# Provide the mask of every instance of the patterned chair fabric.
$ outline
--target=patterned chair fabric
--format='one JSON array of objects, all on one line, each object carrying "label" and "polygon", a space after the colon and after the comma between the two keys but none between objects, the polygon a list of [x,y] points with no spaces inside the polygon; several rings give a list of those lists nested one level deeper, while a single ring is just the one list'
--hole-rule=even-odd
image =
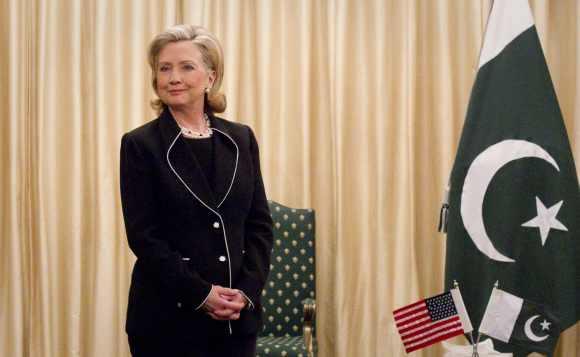
[{"label": "patterned chair fabric", "polygon": [[[315,297],[315,247],[314,243],[315,223],[314,211],[310,209],[295,209],[270,201],[269,203],[274,225],[274,241],[270,274],[262,295],[262,300],[264,319],[264,326],[257,343],[257,356],[299,356],[308,357],[303,335],[304,309],[304,301],[312,302]],[[314,349],[316,352],[316,344],[314,340]]]}]

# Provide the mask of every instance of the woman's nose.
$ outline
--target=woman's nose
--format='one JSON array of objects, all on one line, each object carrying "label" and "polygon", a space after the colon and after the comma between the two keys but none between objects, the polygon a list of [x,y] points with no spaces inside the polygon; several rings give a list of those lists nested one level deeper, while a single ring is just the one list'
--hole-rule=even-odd
[{"label": "woman's nose", "polygon": [[181,81],[180,77],[176,71],[173,71],[170,76],[169,80],[170,84],[177,84],[181,82]]}]

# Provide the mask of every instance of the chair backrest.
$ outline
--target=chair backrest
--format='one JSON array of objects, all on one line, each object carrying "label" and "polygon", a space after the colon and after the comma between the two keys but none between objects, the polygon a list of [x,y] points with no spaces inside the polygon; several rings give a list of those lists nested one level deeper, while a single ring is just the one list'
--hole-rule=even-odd
[{"label": "chair backrest", "polygon": [[264,326],[261,336],[294,336],[302,334],[303,311],[302,300],[309,298],[315,299],[315,247],[314,243],[315,225],[315,215],[312,209],[295,209],[287,207],[273,201],[268,201],[274,224],[274,241],[269,276],[262,294],[262,301],[264,317]]}]

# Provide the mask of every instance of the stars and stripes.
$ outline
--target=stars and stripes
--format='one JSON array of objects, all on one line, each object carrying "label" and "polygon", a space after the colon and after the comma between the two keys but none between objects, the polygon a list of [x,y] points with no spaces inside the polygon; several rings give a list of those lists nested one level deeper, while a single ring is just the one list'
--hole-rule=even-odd
[{"label": "stars and stripes", "polygon": [[471,327],[470,323],[462,323],[461,311],[463,310],[463,305],[462,301],[456,301],[454,294],[450,291],[440,295],[425,299],[393,311],[395,323],[401,337],[407,353],[429,346],[433,344],[468,332]]}]

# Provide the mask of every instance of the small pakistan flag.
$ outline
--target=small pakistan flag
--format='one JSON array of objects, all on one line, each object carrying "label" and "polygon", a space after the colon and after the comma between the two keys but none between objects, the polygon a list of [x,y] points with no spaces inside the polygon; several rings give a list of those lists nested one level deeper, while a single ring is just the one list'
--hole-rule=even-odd
[{"label": "small pakistan flag", "polygon": [[[499,280],[501,287],[526,301],[533,301],[550,311],[563,330],[580,319],[580,195],[576,170],[563,119],[527,0],[496,0],[490,13],[478,69],[455,162],[451,174],[447,232],[446,287],[451,288],[455,279],[460,283],[468,313],[476,327],[481,322],[493,284]],[[497,340],[498,350],[523,357],[537,348],[538,343],[529,338],[523,345]],[[548,329],[541,316],[530,322],[534,335],[543,336],[541,328]]]},{"label": "small pakistan flag", "polygon": [[560,332],[559,321],[546,307],[521,298],[498,288],[494,288],[487,306],[479,329],[479,333],[492,337],[503,342],[521,346],[525,348],[531,348],[535,351],[549,354],[553,352]]}]

